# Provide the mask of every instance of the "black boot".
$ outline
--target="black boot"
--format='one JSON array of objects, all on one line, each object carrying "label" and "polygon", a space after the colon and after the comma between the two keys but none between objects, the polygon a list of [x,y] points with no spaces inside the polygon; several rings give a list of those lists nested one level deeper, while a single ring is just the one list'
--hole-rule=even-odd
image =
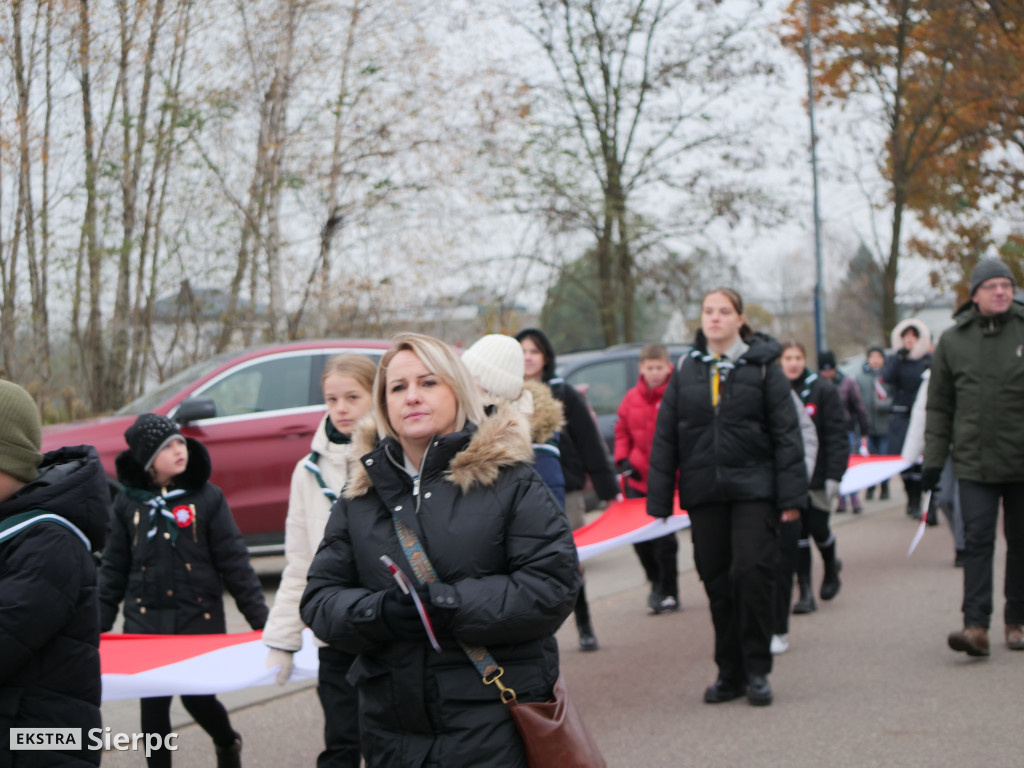
[{"label": "black boot", "polygon": [[592,627],[588,606],[585,594],[585,588],[581,585],[574,610],[574,616],[579,635],[579,645],[581,651],[594,651],[600,648]]},{"label": "black boot", "polygon": [[836,556],[836,546],[834,536],[831,543],[825,546],[818,546],[824,560],[824,576],[820,591],[821,599],[827,601],[833,599],[840,591],[841,583],[838,575],[842,567],[842,562]]},{"label": "black boot", "polygon": [[883,501],[890,499],[890,491],[889,482],[890,481],[886,480],[881,483],[881,488],[880,492],[879,499]]},{"label": "black boot", "polygon": [[871,487],[866,490],[865,496],[866,500],[873,500],[874,496],[875,488]]},{"label": "black boot", "polygon": [[[817,610],[816,604],[811,583],[811,554],[809,541],[806,546],[799,546],[796,561],[796,570],[799,592],[799,598],[792,610],[792,614],[807,614]],[[806,543],[802,540],[801,544]]]},{"label": "black boot", "polygon": [[907,515],[920,521],[922,512],[921,507],[921,499],[922,493],[921,488],[921,484],[919,480],[905,480],[904,482],[907,499]]},{"label": "black boot", "polygon": [[816,611],[817,607],[809,577],[798,577],[799,598],[792,608],[792,614],[807,614]]},{"label": "black boot", "polygon": [[242,747],[242,743],[241,736],[236,733],[236,738],[230,745],[224,746],[215,745],[217,761],[217,768],[241,768],[240,754]]}]

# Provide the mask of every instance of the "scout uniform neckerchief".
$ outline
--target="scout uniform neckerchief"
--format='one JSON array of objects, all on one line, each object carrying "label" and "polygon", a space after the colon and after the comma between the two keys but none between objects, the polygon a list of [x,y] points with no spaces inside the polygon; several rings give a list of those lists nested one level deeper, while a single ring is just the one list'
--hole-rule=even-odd
[{"label": "scout uniform neckerchief", "polygon": [[721,386],[727,378],[730,371],[734,370],[736,365],[744,363],[742,359],[734,363],[717,355],[703,353],[699,350],[695,349],[690,352],[690,357],[700,361],[710,366],[710,371],[712,404],[717,407],[720,397]]},{"label": "scout uniform neckerchief", "polygon": [[304,462],[304,466],[315,478],[320,487],[321,491],[332,505],[337,501],[338,497],[337,493],[330,489],[324,480],[322,472],[318,464],[321,454],[314,450]]},{"label": "scout uniform neckerchief", "polygon": [[[315,478],[322,492],[332,505],[338,501],[338,493],[329,488],[323,477],[322,471],[318,465],[322,454],[314,449],[309,456],[305,459],[303,465]],[[350,444],[352,436],[339,431],[328,418],[325,423],[325,432],[329,442],[338,445]]]},{"label": "scout uniform neckerchief", "polygon": [[[171,508],[167,502],[187,494],[185,489],[175,489],[157,494],[140,489],[125,487],[125,492],[128,497],[140,502],[149,508],[146,535],[146,539],[153,539],[156,535],[160,520],[164,520],[165,536],[174,546],[180,529],[195,524],[195,505],[183,505]],[[136,539],[140,521],[140,512],[137,508],[135,515]],[[194,529],[194,539],[196,534]]]},{"label": "scout uniform neckerchief", "polygon": [[810,373],[803,381],[803,387],[799,393],[802,402],[806,405],[811,393],[811,386],[818,378],[818,374],[814,373]]}]

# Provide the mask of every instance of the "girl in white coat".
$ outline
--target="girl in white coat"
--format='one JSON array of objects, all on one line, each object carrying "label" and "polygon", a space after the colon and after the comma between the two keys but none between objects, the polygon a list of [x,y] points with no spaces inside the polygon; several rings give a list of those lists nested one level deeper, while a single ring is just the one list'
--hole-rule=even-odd
[{"label": "girl in white coat", "polygon": [[[263,633],[263,641],[269,648],[267,667],[281,666],[276,682],[283,684],[290,676],[294,653],[301,648],[304,623],[299,614],[299,603],[305,589],[308,569],[321,541],[333,505],[349,477],[350,462],[359,458],[350,456],[350,437],[356,422],[372,408],[372,389],[377,367],[369,358],[358,354],[344,354],[331,359],[326,365],[322,377],[322,387],[327,409],[323,422],[314,434],[311,453],[298,462],[293,473],[285,534],[285,566],[275,600]],[[354,656],[317,642],[319,647],[319,695],[325,715],[325,750],[318,756],[317,767],[359,768],[360,760],[357,695],[345,678]]]}]

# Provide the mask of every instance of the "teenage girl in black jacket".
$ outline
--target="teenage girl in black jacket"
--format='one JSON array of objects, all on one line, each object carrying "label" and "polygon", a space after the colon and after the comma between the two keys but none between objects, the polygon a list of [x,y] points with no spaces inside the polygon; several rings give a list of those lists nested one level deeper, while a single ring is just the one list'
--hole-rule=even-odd
[{"label": "teenage girl in black jacket", "polygon": [[[555,375],[556,359],[554,349],[548,337],[539,329],[530,328],[520,331],[515,337],[524,350],[525,380],[547,383],[554,397],[562,404],[566,422],[559,434],[560,459],[565,480],[565,507],[571,529],[575,530],[584,524],[585,503],[583,490],[589,474],[595,493],[601,501],[609,501],[616,498],[620,493],[615,474],[596,423],[583,396],[571,385]],[[593,628],[584,586],[580,586],[574,611],[581,651],[594,651],[599,647]]]},{"label": "teenage girl in black jacket", "polygon": [[746,323],[741,297],[732,289],[717,289],[704,296],[694,351],[682,360],[665,393],[657,420],[648,481],[648,514],[659,518],[671,515],[677,476],[679,504],[689,512],[695,561],[709,599],[715,631],[715,657],[719,678],[704,693],[705,703],[722,703],[746,694],[751,705],[768,705],[773,697],[767,678],[773,664],[770,649],[774,568],[780,519],[796,519],[806,502],[807,479],[800,428],[787,381],[775,363],[781,348],[767,335],[754,333]]},{"label": "teenage girl in black jacket", "polygon": [[838,498],[840,481],[847,467],[849,450],[844,409],[837,389],[829,382],[806,368],[806,353],[802,343],[789,339],[783,345],[781,368],[816,426],[818,437],[818,451],[810,487],[809,505],[802,516],[802,527],[796,563],[796,570],[800,596],[793,608],[795,614],[809,613],[817,609],[811,585],[811,559],[810,540],[813,539],[823,558],[824,574],[820,595],[823,600],[831,600],[838,594],[841,584],[838,576],[842,563],[836,556],[836,541],[829,524],[831,506]]}]

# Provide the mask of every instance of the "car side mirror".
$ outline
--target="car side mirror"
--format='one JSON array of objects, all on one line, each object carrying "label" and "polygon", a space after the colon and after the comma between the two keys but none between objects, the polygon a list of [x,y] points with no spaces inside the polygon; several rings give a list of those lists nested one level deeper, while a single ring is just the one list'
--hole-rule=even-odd
[{"label": "car side mirror", "polygon": [[186,424],[195,421],[217,417],[217,408],[214,402],[210,397],[196,397],[188,398],[182,401],[174,415],[174,421],[180,424]]}]

